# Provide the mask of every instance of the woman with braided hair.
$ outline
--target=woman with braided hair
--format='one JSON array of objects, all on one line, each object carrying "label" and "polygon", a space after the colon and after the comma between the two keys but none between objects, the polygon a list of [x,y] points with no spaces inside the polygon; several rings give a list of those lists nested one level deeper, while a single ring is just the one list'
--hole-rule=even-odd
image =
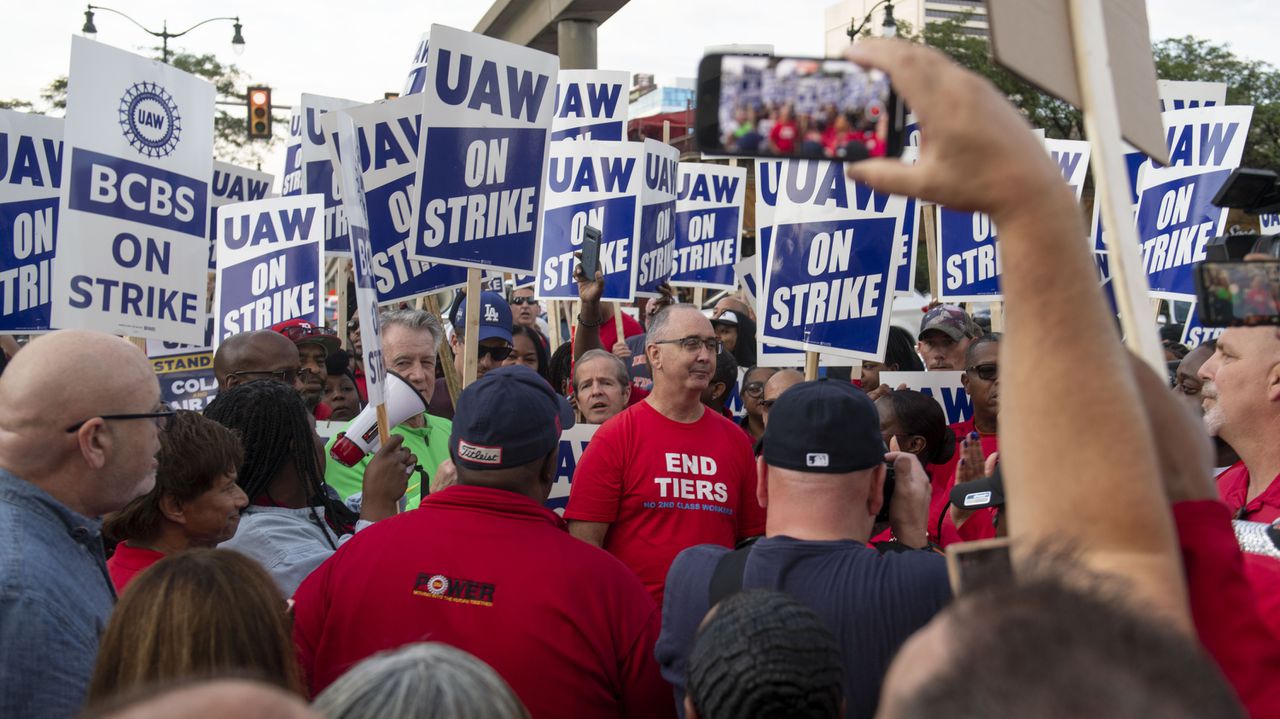
[{"label": "woman with braided hair", "polygon": [[416,457],[401,446],[403,439],[394,435],[369,462],[364,475],[362,504],[358,515],[342,503],[323,480],[323,449],[301,396],[290,386],[274,380],[258,380],[223,391],[205,411],[205,416],[239,433],[244,449],[244,459],[238,471],[237,483],[250,499],[235,537],[219,546],[237,550],[257,560],[269,572],[285,596],[291,596],[303,579],[355,532],[398,511],[398,502],[406,490],[408,473],[416,465]]}]

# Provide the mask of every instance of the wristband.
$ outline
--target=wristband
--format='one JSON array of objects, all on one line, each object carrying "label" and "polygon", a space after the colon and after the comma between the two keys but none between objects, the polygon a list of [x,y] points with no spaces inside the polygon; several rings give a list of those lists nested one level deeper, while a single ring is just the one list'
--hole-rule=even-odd
[{"label": "wristband", "polygon": [[603,319],[599,319],[596,323],[590,323],[584,320],[580,312],[577,316],[578,324],[584,327],[591,328],[597,328],[603,325]]}]

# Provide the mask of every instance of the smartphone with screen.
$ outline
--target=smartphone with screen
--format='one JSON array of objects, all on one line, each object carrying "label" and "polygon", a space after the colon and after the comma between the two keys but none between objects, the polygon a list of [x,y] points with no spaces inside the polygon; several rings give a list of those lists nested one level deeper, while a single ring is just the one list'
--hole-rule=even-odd
[{"label": "smartphone with screen", "polygon": [[585,226],[583,232],[583,239],[581,245],[581,264],[585,277],[593,281],[600,268],[599,258],[601,241],[601,231],[597,228],[590,226]]},{"label": "smartphone with screen", "polygon": [[1226,327],[1280,325],[1280,260],[1260,261],[1204,261],[1195,267],[1195,275],[1197,298],[1196,310],[1204,327]]},{"label": "smartphone with screen", "polygon": [[696,140],[702,153],[758,157],[808,158],[853,161],[870,157],[895,157],[901,154],[907,114],[884,72],[843,60],[740,54],[712,54],[704,57],[699,67],[696,114]]},{"label": "smartphone with screen", "polygon": [[952,544],[946,548],[946,561],[953,594],[958,595],[965,591],[971,591],[980,587],[1009,584],[1013,582],[1014,576],[1010,552],[1010,540],[1005,537]]}]

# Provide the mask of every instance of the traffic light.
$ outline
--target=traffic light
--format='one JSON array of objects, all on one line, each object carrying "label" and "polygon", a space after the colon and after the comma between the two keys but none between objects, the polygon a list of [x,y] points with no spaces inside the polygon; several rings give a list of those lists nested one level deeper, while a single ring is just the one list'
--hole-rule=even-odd
[{"label": "traffic light", "polygon": [[249,139],[265,139],[270,140],[272,136],[271,88],[264,86],[256,86],[247,88],[247,103],[248,109],[247,134]]}]

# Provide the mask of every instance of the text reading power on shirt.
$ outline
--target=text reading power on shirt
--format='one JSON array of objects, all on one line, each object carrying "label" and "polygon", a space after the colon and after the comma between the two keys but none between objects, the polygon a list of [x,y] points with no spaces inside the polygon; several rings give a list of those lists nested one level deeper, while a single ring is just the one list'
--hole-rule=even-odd
[{"label": "text reading power on shirt", "polygon": [[[654,481],[659,491],[659,496],[663,498],[703,501],[724,502],[728,501],[728,489],[727,484],[709,479],[699,479],[695,477],[714,477],[718,471],[717,464],[713,458],[702,456],[677,453],[665,453],[665,468],[668,472],[687,476],[655,477]],[[701,505],[676,507],[682,509],[704,509],[732,513],[731,509]],[[660,508],[664,508],[661,503],[645,503]]]}]

